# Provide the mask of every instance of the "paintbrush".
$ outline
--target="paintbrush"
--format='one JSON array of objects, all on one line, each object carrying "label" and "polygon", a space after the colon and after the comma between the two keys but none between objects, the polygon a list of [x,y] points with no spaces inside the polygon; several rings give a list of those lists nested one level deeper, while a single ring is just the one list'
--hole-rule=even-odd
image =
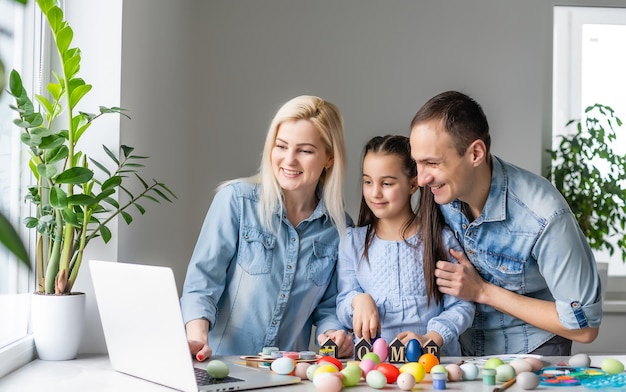
[{"label": "paintbrush", "polygon": [[512,378],[512,379],[503,384],[502,386],[494,388],[493,391],[494,392],[502,392],[504,391],[516,382],[516,378]]}]

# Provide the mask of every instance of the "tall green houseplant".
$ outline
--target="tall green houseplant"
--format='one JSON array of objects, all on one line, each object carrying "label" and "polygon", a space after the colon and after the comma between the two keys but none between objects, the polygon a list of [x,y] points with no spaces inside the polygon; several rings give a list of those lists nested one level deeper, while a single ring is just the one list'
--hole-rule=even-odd
[{"label": "tall green houseplant", "polygon": [[[60,61],[60,73],[53,72],[54,80],[46,86],[47,95],[34,95],[40,109],[36,108],[23,85],[21,76],[14,70],[10,73],[9,92],[15,99],[16,105],[11,107],[19,114],[14,122],[21,130],[21,140],[27,147],[30,155],[29,166],[36,183],[28,187],[27,199],[36,207],[36,215],[25,219],[26,226],[37,231],[36,253],[35,257],[38,291],[47,293],[64,294],[70,293],[77,277],[82,261],[85,248],[91,240],[101,236],[105,243],[111,239],[111,232],[107,225],[117,216],[121,216],[128,225],[132,222],[131,208],[142,214],[146,211],[141,202],[145,200],[171,202],[176,196],[163,183],[156,180],[146,181],[137,173],[146,157],[134,154],[134,148],[122,145],[118,154],[105,146],[103,148],[110,161],[110,166],[94,160],[78,149],[78,142],[97,118],[106,114],[120,114],[127,117],[122,108],[100,106],[98,114],[79,111],[77,106],[92,87],[79,77],[81,58],[81,50],[71,46],[74,33],[55,0],[36,0],[49,26]],[[141,191],[133,193],[126,184],[133,179],[140,185]],[[127,200],[121,204],[112,197],[116,192],[125,194]]]},{"label": "tall green houseplant", "polygon": [[560,137],[560,142],[556,149],[547,151],[551,154],[552,162],[548,177],[567,200],[591,248],[595,250],[607,250],[611,256],[615,253],[614,243],[621,252],[622,261],[626,262],[626,156],[618,154],[611,146],[617,136],[617,130],[621,130],[622,122],[611,107],[600,104],[595,104],[585,109],[585,118],[581,120],[570,120],[565,126],[575,126],[575,132]]}]

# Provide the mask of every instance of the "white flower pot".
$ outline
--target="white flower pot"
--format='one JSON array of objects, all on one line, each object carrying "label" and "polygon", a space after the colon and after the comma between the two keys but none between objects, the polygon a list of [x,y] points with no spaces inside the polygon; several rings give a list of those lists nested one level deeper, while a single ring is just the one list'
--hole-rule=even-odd
[{"label": "white flower pot", "polygon": [[39,358],[43,360],[68,360],[76,358],[84,327],[85,301],[85,293],[73,293],[69,295],[47,295],[33,292],[31,308],[31,325],[36,348]]}]

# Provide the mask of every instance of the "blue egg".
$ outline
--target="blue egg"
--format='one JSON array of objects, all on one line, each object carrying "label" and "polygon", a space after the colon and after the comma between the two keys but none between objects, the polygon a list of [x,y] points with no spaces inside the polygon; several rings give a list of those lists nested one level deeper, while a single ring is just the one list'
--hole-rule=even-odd
[{"label": "blue egg", "polygon": [[419,343],[416,339],[412,339],[410,340],[409,340],[406,346],[406,358],[407,362],[417,362],[420,357],[422,354],[422,349]]}]

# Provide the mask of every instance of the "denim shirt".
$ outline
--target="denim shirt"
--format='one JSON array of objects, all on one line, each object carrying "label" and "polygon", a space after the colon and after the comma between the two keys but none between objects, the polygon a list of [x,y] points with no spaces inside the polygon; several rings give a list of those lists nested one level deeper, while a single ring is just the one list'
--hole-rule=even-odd
[{"label": "denim shirt", "polygon": [[299,351],[308,349],[312,325],[316,325],[320,333],[332,329],[342,329],[335,312],[336,291],[336,266],[339,238],[338,232],[321,200],[310,217],[293,227],[286,217],[275,213],[274,220],[279,228],[276,233],[261,224],[258,213],[260,186],[244,182],[235,182],[217,192],[207,214],[189,265],[181,299],[181,307],[185,323],[194,319],[204,318],[210,322],[209,343],[215,355],[256,355],[265,346],[275,346],[282,350]]},{"label": "denim shirt", "polygon": [[[599,327],[602,316],[600,282],[594,257],[586,240],[579,227],[571,210],[557,189],[546,179],[492,156],[492,176],[489,194],[481,215],[471,222],[465,216],[461,202],[457,200],[441,206],[442,213],[464,249],[467,256],[485,281],[519,294],[534,298],[555,302],[560,322],[568,329],[580,329],[586,327]],[[462,335],[460,341],[465,355],[521,354],[531,352],[555,335],[542,330],[484,304],[477,304],[473,326]]]},{"label": "denim shirt", "polygon": [[[436,331],[444,338],[442,350],[446,355],[460,356],[461,352],[458,340],[460,334],[471,325],[474,315],[474,304],[449,295],[444,295],[442,301],[437,305],[432,297],[429,305],[423,269],[423,241],[416,234],[405,241],[389,241],[374,237],[368,249],[368,260],[363,259],[363,251],[365,242],[367,227],[359,227],[353,229],[349,228],[346,236],[345,245],[340,248],[339,259],[337,266],[338,278],[337,315],[346,327],[351,329],[353,324],[353,314],[352,301],[355,296],[364,292],[371,295],[376,305],[382,327],[381,336],[390,344],[400,332],[409,331],[422,335],[429,331]],[[449,229],[443,231],[443,242],[446,249],[462,250]],[[456,261],[449,254],[449,261]]]}]

